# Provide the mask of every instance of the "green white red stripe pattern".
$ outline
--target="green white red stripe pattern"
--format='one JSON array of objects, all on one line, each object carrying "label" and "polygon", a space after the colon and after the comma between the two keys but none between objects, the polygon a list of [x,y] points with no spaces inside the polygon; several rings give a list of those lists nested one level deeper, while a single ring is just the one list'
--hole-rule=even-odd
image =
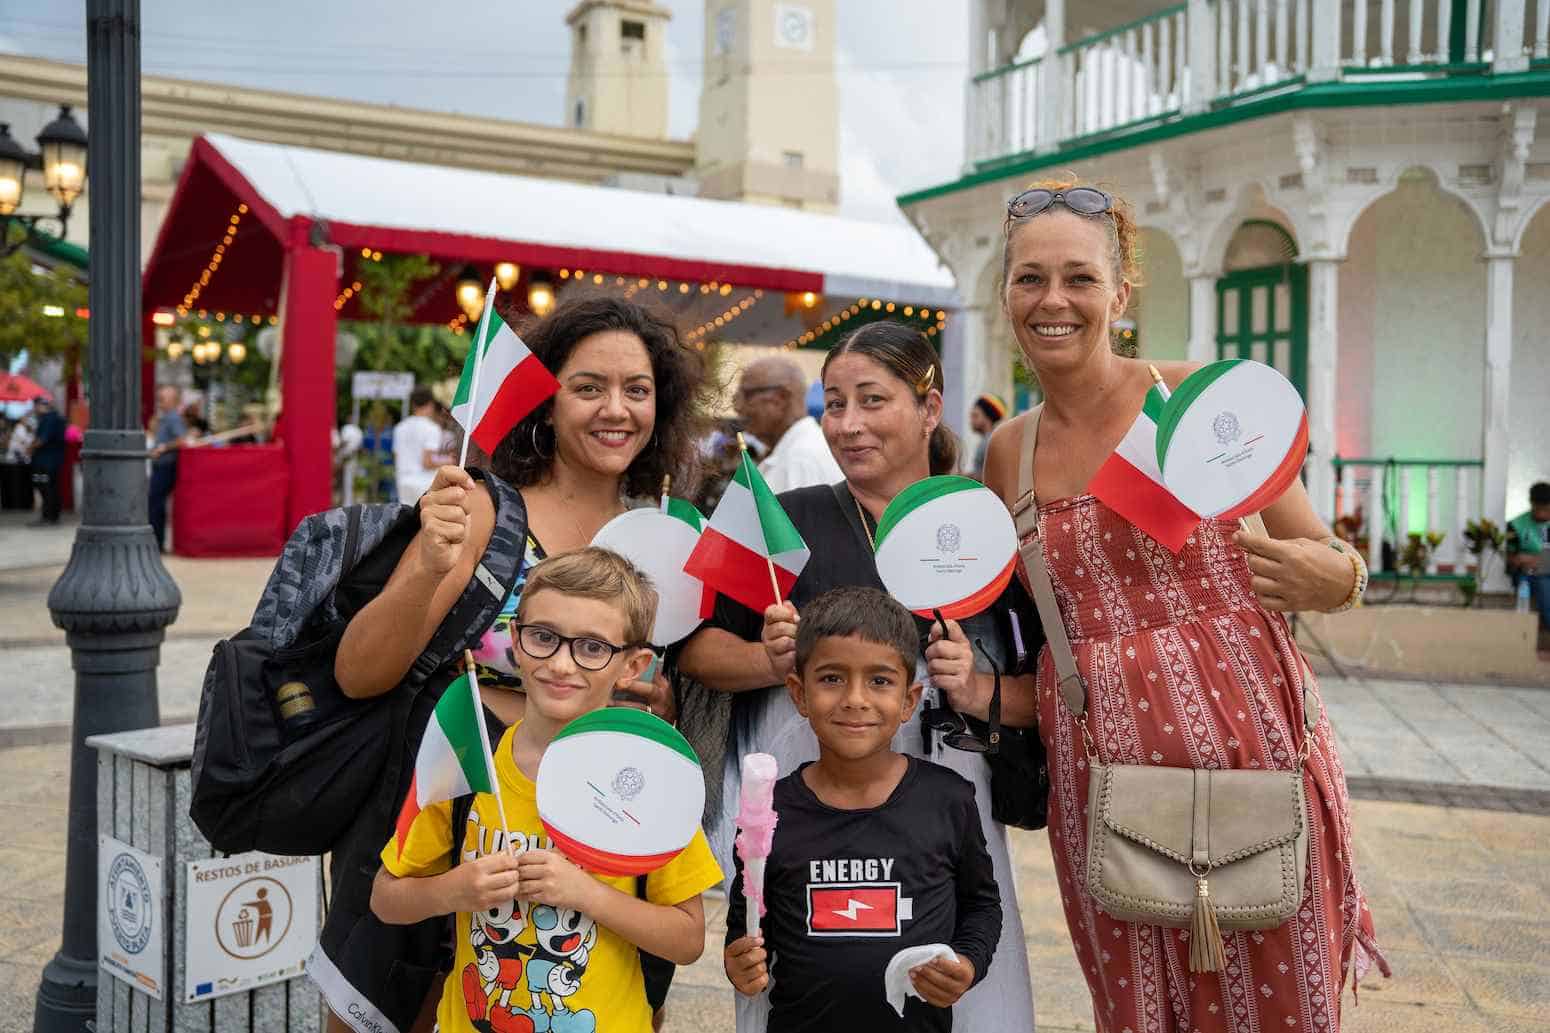
[{"label": "green white red stripe pattern", "polygon": [[1016,569],[1016,533],[1006,507],[994,493],[972,478],[936,475],[916,482],[897,494],[884,511],[873,540],[878,572],[890,595],[917,614],[930,619],[938,609],[946,618],[958,620],[983,612],[998,598]]},{"label": "green white red stripe pattern", "polygon": [[1200,517],[1172,494],[1165,485],[1157,454],[1157,427],[1167,401],[1163,392],[1155,384],[1147,391],[1142,410],[1115,450],[1095,475],[1087,490],[1112,510],[1174,553],[1181,549],[1200,521]]},{"label": "green white red stripe pattern", "polygon": [[772,563],[781,598],[785,598],[811,555],[802,537],[745,451],[735,474],[706,525],[684,569],[715,590],[760,613],[780,600],[773,598],[768,563]]},{"label": "green white red stripe pattern", "polygon": [[640,875],[658,869],[678,855],[697,832],[704,805],[704,778],[698,757],[681,734],[661,719],[629,708],[605,708],[579,716],[561,729],[546,749],[537,774],[536,787],[539,819],[556,846],[571,860],[590,872],[611,876]]},{"label": "green white red stripe pattern", "polygon": [[[663,512],[692,526],[696,532],[702,532],[705,525],[705,518],[695,506],[686,500],[674,497],[667,497]],[[700,619],[707,619],[713,615],[715,601],[717,593],[715,588],[709,585],[705,585],[702,595],[699,613]]]},{"label": "green white red stripe pattern", "polygon": [[418,751],[413,777],[396,824],[396,842],[401,855],[415,818],[424,808],[432,804],[477,792],[494,793],[496,785],[496,775],[476,684],[469,674],[464,674],[447,686],[429,721]]},{"label": "green white red stripe pattern", "polygon": [[[476,443],[487,453],[492,453],[506,433],[530,412],[558,390],[558,381],[530,351],[522,340],[492,309],[480,342],[471,345],[453,402],[452,415]],[[478,372],[478,398],[474,397],[475,367],[483,362]]]},{"label": "green white red stripe pattern", "polygon": [[1232,520],[1260,511],[1279,499],[1300,473],[1307,452],[1308,428],[1305,406],[1294,385],[1271,366],[1250,360],[1230,359],[1209,364],[1191,374],[1168,399],[1158,420],[1154,454],[1168,489],[1182,502],[1207,517]]}]

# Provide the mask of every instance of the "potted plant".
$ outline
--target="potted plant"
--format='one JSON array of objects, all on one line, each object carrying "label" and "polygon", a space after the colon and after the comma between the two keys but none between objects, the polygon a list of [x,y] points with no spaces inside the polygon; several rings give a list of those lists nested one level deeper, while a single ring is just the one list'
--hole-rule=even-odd
[{"label": "potted plant", "polygon": [[1473,580],[1467,587],[1460,585],[1465,593],[1465,606],[1478,604],[1480,588],[1489,582],[1493,560],[1500,556],[1505,547],[1505,530],[1488,518],[1480,518],[1466,522],[1464,536],[1468,550],[1474,558],[1472,565]]}]

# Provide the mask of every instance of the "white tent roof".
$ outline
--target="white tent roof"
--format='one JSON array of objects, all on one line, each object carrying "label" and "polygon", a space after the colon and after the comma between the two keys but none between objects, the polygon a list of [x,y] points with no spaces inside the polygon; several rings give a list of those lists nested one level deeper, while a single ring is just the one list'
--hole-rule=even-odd
[{"label": "white tent roof", "polygon": [[301,215],[348,223],[657,256],[683,260],[769,267],[822,274],[826,290],[837,294],[907,296],[933,304],[956,304],[953,277],[918,233],[908,224],[872,222],[773,206],[700,199],[370,157],[254,141],[211,133],[207,139],[283,217]]}]

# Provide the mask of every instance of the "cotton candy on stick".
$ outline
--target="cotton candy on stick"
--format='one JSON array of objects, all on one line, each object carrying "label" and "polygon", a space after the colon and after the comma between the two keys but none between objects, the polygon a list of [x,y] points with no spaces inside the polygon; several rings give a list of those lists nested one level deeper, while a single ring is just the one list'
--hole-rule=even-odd
[{"label": "cotton candy on stick", "polygon": [[764,896],[765,863],[771,851],[778,816],[773,808],[773,792],[778,773],[777,762],[772,755],[754,752],[743,758],[741,768],[741,800],[736,822],[739,829],[735,842],[736,852],[743,862],[743,888],[747,906],[747,936],[757,936],[760,930],[760,920],[765,911]]}]

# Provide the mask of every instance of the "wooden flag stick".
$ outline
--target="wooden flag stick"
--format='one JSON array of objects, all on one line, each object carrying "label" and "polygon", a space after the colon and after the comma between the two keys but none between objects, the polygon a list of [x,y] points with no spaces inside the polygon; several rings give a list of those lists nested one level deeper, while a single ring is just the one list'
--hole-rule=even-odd
[{"label": "wooden flag stick", "polygon": [[[765,550],[765,557],[776,606],[782,604],[782,598],[772,559],[768,554],[767,544]],[[752,465],[745,439],[742,432],[737,432],[737,440],[741,454],[741,461],[745,464]],[[763,529],[761,520],[761,538]],[[750,487],[752,484],[752,477],[750,477]]]},{"label": "wooden flag stick", "polygon": [[470,427],[465,427],[458,465],[466,468],[469,445],[473,429],[478,423],[479,384],[483,361],[482,345],[487,331],[497,289],[497,280],[492,276],[487,292],[477,332],[470,347],[474,356],[474,370],[469,399],[470,409]]},{"label": "wooden flag stick", "polygon": [[[500,825],[506,839],[507,852],[515,858],[514,842],[508,825],[494,756],[489,739],[487,726],[484,719],[484,710],[478,684],[476,667],[471,650],[464,649],[465,667],[472,695],[474,718],[477,723],[489,775],[500,818]],[[459,830],[453,829],[452,833],[454,844],[458,843]]]},{"label": "wooden flag stick", "polygon": [[[1261,535],[1266,534],[1262,518],[1256,513],[1247,518],[1240,517],[1238,521],[1240,529],[1248,533],[1257,533]],[[1148,370],[1159,392],[1165,401],[1172,395],[1155,365],[1148,364]]]}]

